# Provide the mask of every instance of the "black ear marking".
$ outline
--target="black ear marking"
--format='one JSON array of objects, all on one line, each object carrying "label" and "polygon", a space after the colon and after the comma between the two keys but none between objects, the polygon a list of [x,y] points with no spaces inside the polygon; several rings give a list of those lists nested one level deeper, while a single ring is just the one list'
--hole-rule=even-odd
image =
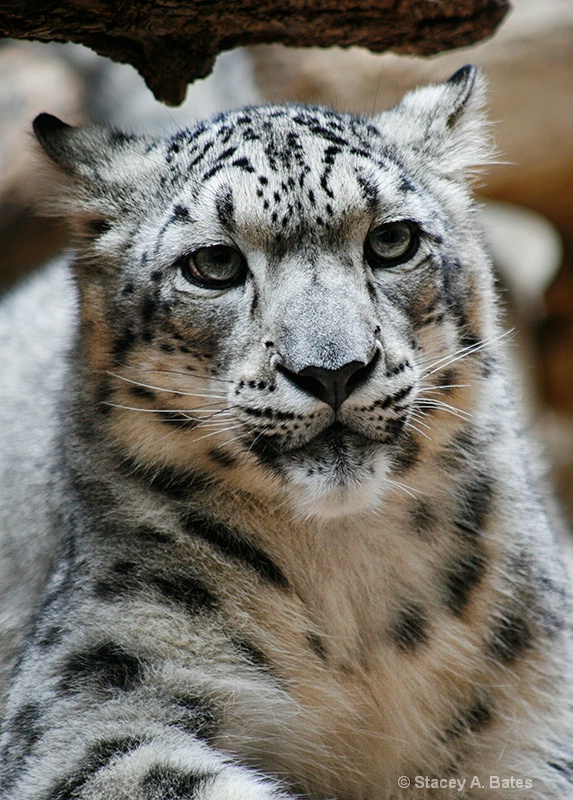
[{"label": "black ear marking", "polygon": [[68,133],[72,131],[73,127],[63,122],[55,116],[47,113],[42,113],[33,120],[33,130],[39,142],[49,157],[58,164],[62,164],[62,149],[64,141]]},{"label": "black ear marking", "polygon": [[469,64],[462,67],[458,70],[448,79],[447,84],[453,87],[457,92],[457,96],[453,105],[453,110],[449,115],[446,122],[448,128],[454,127],[459,117],[463,111],[473,91],[478,73],[478,68]]}]

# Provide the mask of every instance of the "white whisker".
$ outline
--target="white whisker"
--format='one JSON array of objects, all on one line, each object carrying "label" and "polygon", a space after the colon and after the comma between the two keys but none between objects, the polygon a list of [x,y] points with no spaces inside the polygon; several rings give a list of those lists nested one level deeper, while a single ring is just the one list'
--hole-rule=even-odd
[{"label": "white whisker", "polygon": [[431,385],[427,387],[421,387],[418,389],[418,393],[434,393],[446,390],[458,388],[470,388],[472,384],[447,384],[445,385]]},{"label": "white whisker", "polygon": [[[232,413],[232,409],[221,409],[217,411],[213,411],[212,409],[204,409],[196,408],[190,409],[186,408],[180,409],[173,409],[169,408],[163,409],[152,409],[132,406],[105,401],[101,404],[111,407],[132,411],[137,411],[142,413],[159,414],[180,413],[178,414],[189,415],[199,413],[204,413],[210,415],[205,419],[209,419],[218,414]],[[203,421],[200,418],[195,421]],[[189,419],[194,419],[190,415]]]},{"label": "white whisker", "polygon": [[405,493],[413,499],[417,499],[416,495],[423,495],[423,492],[412,487],[397,481],[388,479],[390,486]]},{"label": "white whisker", "polygon": [[431,408],[440,409],[457,417],[466,421],[470,421],[473,415],[470,413],[450,405],[441,400],[430,398],[423,398],[417,401],[418,405],[423,408]]},{"label": "white whisker", "polygon": [[173,389],[169,389],[133,380],[118,374],[106,370],[106,374],[126,382],[130,384],[140,386],[140,387],[155,390],[161,392],[170,393],[179,395],[209,399],[217,399],[226,400],[226,395],[208,394],[187,392]]},{"label": "white whisker", "polygon": [[214,435],[222,434],[223,433],[241,428],[243,426],[239,424],[239,425],[232,426],[218,430],[215,430],[203,436],[194,439],[192,444],[194,444],[202,440],[210,437]]},{"label": "white whisker", "polygon": [[410,417],[416,420],[420,424],[430,430],[431,426],[422,420],[427,416],[427,414],[418,409],[419,410],[412,410],[410,413]]},{"label": "white whisker", "polygon": [[[417,426],[410,422],[406,422],[404,426],[413,430],[414,430],[422,436],[430,441],[432,441],[431,437],[426,433],[418,428]],[[425,426],[428,427],[430,426]]]},{"label": "white whisker", "polygon": [[513,328],[498,335],[490,337],[472,345],[460,349],[451,354],[438,359],[432,363],[425,369],[424,376],[425,378],[445,368],[455,362],[479,351],[512,334]]},{"label": "white whisker", "polygon": [[212,375],[204,374],[194,370],[176,370],[161,368],[154,369],[125,365],[125,368],[144,374],[158,374],[177,375],[192,379],[197,379],[209,381],[213,381],[230,385],[234,385],[234,381],[213,376]]}]

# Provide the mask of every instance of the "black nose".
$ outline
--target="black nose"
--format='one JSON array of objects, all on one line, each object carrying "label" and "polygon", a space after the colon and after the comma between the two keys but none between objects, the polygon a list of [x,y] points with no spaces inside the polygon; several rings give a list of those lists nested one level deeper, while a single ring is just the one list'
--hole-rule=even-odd
[{"label": "black nose", "polygon": [[299,388],[329,405],[336,411],[355,389],[369,378],[378,359],[377,352],[368,364],[361,361],[351,361],[339,368],[333,370],[317,366],[308,366],[298,372],[293,372],[283,365],[277,365],[277,369],[286,377]]}]

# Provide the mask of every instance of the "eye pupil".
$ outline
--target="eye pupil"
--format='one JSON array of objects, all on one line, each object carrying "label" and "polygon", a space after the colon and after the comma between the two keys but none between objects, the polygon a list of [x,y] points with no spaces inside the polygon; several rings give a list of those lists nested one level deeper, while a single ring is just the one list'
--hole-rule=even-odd
[{"label": "eye pupil", "polygon": [[240,251],[233,247],[224,245],[216,245],[199,248],[184,259],[182,265],[182,271],[187,280],[197,285],[208,288],[229,288],[241,282],[245,275],[246,266],[244,258]]},{"label": "eye pupil", "polygon": [[398,221],[378,226],[372,229],[368,235],[365,244],[365,257],[371,267],[388,267],[403,263],[411,258],[415,253],[419,244],[419,238],[412,224],[406,221]]}]

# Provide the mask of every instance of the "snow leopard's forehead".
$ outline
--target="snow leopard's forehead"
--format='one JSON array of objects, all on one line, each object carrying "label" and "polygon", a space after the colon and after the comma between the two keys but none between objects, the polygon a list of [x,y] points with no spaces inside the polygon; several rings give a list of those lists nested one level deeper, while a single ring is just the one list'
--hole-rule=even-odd
[{"label": "snow leopard's forehead", "polygon": [[169,201],[168,215],[173,222],[195,222],[197,205],[201,208],[200,217],[211,207],[211,213],[226,231],[248,233],[250,227],[260,235],[265,231],[282,239],[290,234],[289,246],[313,238],[329,239],[331,245],[348,238],[356,228],[363,234],[377,213],[396,218],[405,215],[416,218],[421,216],[432,216],[426,199],[422,205],[416,195],[412,172],[379,128],[371,122],[349,114],[340,114],[324,109],[292,105],[281,107],[259,107],[226,114],[193,129],[180,131],[160,144],[169,172],[162,179],[162,194],[167,189]]}]

